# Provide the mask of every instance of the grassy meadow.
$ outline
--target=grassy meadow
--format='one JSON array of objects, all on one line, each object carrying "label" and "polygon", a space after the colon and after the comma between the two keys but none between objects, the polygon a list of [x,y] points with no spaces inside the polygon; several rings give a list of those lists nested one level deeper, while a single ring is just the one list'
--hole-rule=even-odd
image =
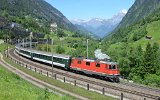
[{"label": "grassy meadow", "polygon": [[26,81],[22,79],[18,76],[17,75],[12,73],[8,71],[4,68],[1,65],[0,68],[0,92],[1,90],[0,95],[0,100],[71,100],[73,99],[66,96],[63,97],[49,92],[48,91],[47,89],[41,89],[35,86],[34,86]]},{"label": "grassy meadow", "polygon": [[[50,92],[49,93],[47,89],[42,89],[35,86],[24,80],[15,74],[12,73],[4,68],[0,65],[0,92],[1,90],[0,95],[0,100],[72,100],[74,99],[68,96],[61,96]],[[7,47],[7,45],[3,43],[4,44],[0,44],[0,48],[1,52],[5,52],[4,51]],[[9,45],[9,47],[15,47],[10,45]]]}]

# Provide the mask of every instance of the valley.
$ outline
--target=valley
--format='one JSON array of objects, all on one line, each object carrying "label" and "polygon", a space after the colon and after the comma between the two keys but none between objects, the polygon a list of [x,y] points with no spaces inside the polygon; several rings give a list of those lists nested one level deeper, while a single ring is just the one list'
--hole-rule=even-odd
[{"label": "valley", "polygon": [[[95,50],[100,49],[104,53],[108,55],[110,59],[103,59],[103,61],[110,62],[116,62],[118,71],[120,69],[119,76],[120,80],[127,80],[125,81],[150,86],[148,87],[160,88],[160,26],[160,0],[135,0],[132,6],[128,10],[124,9],[115,14],[108,18],[92,17],[88,20],[80,18],[71,19],[67,17],[61,12],[65,9],[58,10],[58,8],[54,7],[54,4],[50,3],[46,0],[27,0],[29,1],[21,0],[0,0],[0,45],[0,51],[3,52],[7,47],[9,43],[12,48],[16,43],[31,42],[38,42],[37,46],[31,46],[35,50],[48,52],[56,54],[68,55],[72,58],[76,57],[80,57],[86,59],[98,61],[102,60],[95,57]],[[29,87],[33,88],[34,92],[33,97],[38,98],[36,97],[43,98],[41,95],[43,95],[46,91],[42,89],[35,88],[17,76],[13,75],[5,70],[0,68],[0,71],[8,76],[7,81],[2,79],[3,83],[10,82],[10,80],[13,80],[13,85],[15,84],[14,82],[18,82],[26,84],[26,89]],[[52,98],[56,97],[59,99],[70,99],[70,97],[60,97],[56,95],[49,93]],[[81,15],[85,16],[84,12],[83,14],[78,14],[76,9],[72,9],[77,13],[73,14],[76,16]],[[109,13],[111,10],[107,12],[107,9],[103,9],[105,13]],[[67,4],[59,7],[67,7]],[[36,91],[41,91],[43,94],[38,94],[40,93]],[[0,94],[5,98],[7,97],[3,94]],[[29,94],[28,89],[25,95]],[[26,98],[31,99],[31,96]],[[56,6],[61,4],[55,4]],[[14,97],[13,94],[10,95]],[[10,92],[12,92],[13,88]],[[25,91],[19,90],[23,92]],[[101,66],[95,68],[101,67]]]},{"label": "valley", "polygon": [[76,19],[72,19],[71,22],[79,28],[82,28],[86,30],[87,31],[91,32],[96,35],[100,38],[102,38],[106,36],[112,32],[117,26],[125,15],[126,15],[127,11],[125,10],[120,11],[118,14],[117,14],[112,17],[113,18],[108,19],[96,18],[92,18],[88,20]]}]

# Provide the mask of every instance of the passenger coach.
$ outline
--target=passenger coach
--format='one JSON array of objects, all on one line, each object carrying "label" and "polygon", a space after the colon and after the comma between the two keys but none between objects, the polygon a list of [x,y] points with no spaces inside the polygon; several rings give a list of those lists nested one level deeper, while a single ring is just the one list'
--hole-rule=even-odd
[{"label": "passenger coach", "polygon": [[65,69],[69,69],[70,67],[70,61],[71,57],[67,55],[54,54],[52,55],[52,53],[45,52],[33,50],[24,48],[17,46],[16,47],[16,52],[21,55],[34,60],[49,64],[52,64],[52,57],[53,55],[53,65],[55,65],[61,67]]},{"label": "passenger coach", "polygon": [[[65,69],[69,69],[70,67],[70,58],[72,57],[65,55],[53,54],[53,65],[54,65],[65,68]],[[33,57],[31,57],[35,60],[37,60],[45,63],[52,64],[52,53],[45,52],[39,51],[33,51],[32,54]]]}]

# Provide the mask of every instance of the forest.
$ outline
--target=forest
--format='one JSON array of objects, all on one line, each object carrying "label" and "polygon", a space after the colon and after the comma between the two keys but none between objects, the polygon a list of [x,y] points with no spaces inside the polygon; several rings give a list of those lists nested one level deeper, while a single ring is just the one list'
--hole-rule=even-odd
[{"label": "forest", "polygon": [[[113,61],[117,61],[119,63],[119,67],[121,71],[121,75],[129,80],[133,80],[135,82],[152,86],[159,87],[160,87],[160,60],[159,62],[160,56],[160,34],[159,36],[160,30],[159,31],[160,21],[160,9],[157,9],[151,14],[147,17],[127,27],[123,28],[121,28],[115,32],[103,41],[101,46],[103,51],[109,55],[110,55],[113,60]],[[147,37],[152,37],[149,39],[145,37]]]}]

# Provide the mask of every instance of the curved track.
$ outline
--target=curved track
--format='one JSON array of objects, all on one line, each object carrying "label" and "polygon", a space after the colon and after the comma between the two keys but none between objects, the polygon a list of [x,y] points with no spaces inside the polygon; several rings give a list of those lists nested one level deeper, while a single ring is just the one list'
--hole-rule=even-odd
[{"label": "curved track", "polygon": [[80,100],[89,100],[89,99],[76,94],[70,92],[63,89],[47,83],[38,79],[35,78],[30,75],[29,75],[18,69],[7,63],[3,60],[3,57],[0,53],[0,65],[1,65],[7,69],[15,74],[16,74],[25,80],[26,80],[36,86],[41,88],[45,88],[43,89],[47,88],[51,91],[49,92],[54,92],[54,93],[62,95],[62,94],[55,92],[55,90],[61,91],[63,93],[67,94],[76,98]]},{"label": "curved track", "polygon": [[[106,91],[107,89],[109,90],[111,90],[109,89],[114,90],[118,92],[118,94],[119,96],[121,92],[128,95],[125,97],[131,98],[133,99],[133,96],[138,96],[138,97],[146,98],[152,100],[154,100],[158,98],[159,96],[160,98],[160,90],[156,89],[149,88],[135,85],[131,84],[133,85],[131,85],[127,83],[123,83],[119,84],[115,83],[106,82],[102,80],[92,78],[77,74],[62,70],[55,68],[54,67],[53,73],[54,73],[68,77],[74,79],[72,80],[77,80],[82,82],[83,83],[88,83],[100,88],[101,87],[100,91],[103,87]],[[51,73],[51,71],[52,71],[50,66],[45,65],[33,62],[31,60],[25,59],[19,56],[14,53],[14,49],[12,49],[11,51],[10,49],[10,53],[9,51],[11,57],[18,60],[22,60],[20,61],[26,64],[30,64],[28,65],[33,66],[43,70],[45,70]],[[136,99],[139,100],[139,98],[138,99],[136,97],[134,98],[136,100]],[[96,89],[95,87],[94,89]],[[130,96],[131,94],[132,96]]]}]

